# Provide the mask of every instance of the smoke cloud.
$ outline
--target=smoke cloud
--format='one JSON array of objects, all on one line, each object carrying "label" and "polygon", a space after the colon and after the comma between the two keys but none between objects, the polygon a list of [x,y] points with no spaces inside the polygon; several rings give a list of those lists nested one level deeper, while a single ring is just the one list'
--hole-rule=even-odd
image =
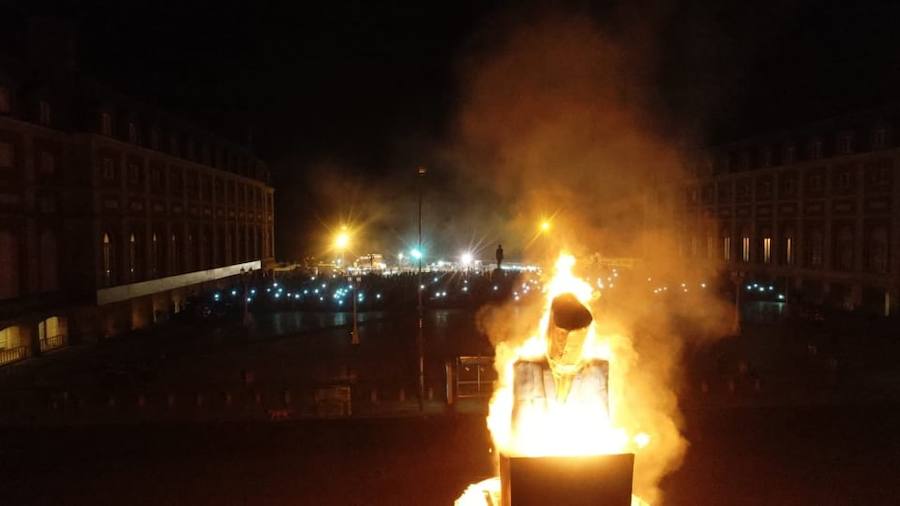
[{"label": "smoke cloud", "polygon": [[[610,34],[584,15],[544,11],[498,21],[476,41],[477,50],[461,65],[464,88],[454,144],[445,153],[470,187],[491,189],[493,206],[503,211],[503,226],[504,244],[519,250],[525,258],[547,262],[564,249],[582,257],[579,274],[590,280],[609,273],[591,259],[618,257],[640,258],[615,289],[606,290],[592,308],[600,335],[607,336],[614,353],[611,368],[611,400],[617,425],[650,434],[653,442],[636,456],[635,493],[657,505],[663,499],[657,485],[665,475],[678,468],[688,445],[680,431],[682,422],[676,394],[683,379],[680,359],[684,345],[724,336],[732,322],[730,308],[699,284],[710,282],[716,274],[687,261],[680,253],[687,241],[676,232],[673,214],[658,202],[661,188],[671,195],[675,181],[686,176],[684,151],[676,140],[662,135],[649,82],[654,76],[655,55],[646,28],[628,36]],[[527,307],[486,308],[479,314],[480,325],[502,351],[542,331],[536,327],[546,301]],[[654,298],[651,289],[666,283],[680,298]],[[553,231],[547,235],[536,233],[540,217],[553,216]]]}]

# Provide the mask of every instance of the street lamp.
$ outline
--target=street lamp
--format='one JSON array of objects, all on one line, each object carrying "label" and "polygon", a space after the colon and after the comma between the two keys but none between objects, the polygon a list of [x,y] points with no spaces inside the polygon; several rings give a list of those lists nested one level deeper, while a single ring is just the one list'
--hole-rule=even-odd
[{"label": "street lamp", "polygon": [[473,261],[473,257],[472,253],[468,252],[464,252],[460,257],[461,263],[465,269],[465,275],[466,279],[468,278],[469,268]]},{"label": "street lamp", "polygon": [[346,225],[343,225],[338,233],[334,237],[333,242],[333,246],[340,254],[340,264],[345,267],[344,253],[349,246],[351,241],[350,233]]},{"label": "street lamp", "polygon": [[417,170],[418,210],[418,237],[417,246],[412,253],[418,264],[417,271],[418,302],[417,306],[418,316],[417,348],[418,354],[418,395],[420,411],[424,411],[424,355],[423,318],[422,284],[421,280],[422,268],[422,216],[423,194],[423,181],[427,171],[426,167],[418,165]]}]

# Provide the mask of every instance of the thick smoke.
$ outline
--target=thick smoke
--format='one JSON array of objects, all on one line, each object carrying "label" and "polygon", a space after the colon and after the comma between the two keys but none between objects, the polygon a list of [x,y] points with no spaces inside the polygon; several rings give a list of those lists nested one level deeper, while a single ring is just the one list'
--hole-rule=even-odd
[{"label": "thick smoke", "polygon": [[[600,334],[609,336],[614,356],[611,372],[613,412],[619,425],[651,434],[652,444],[637,455],[635,489],[644,500],[660,503],[659,480],[679,466],[688,445],[680,431],[681,420],[676,393],[681,383],[680,358],[685,343],[724,335],[731,321],[728,307],[698,285],[715,275],[687,262],[679,251],[685,242],[676,231],[672,214],[656,207],[659,190],[672,193],[686,173],[678,144],[660,135],[652,100],[646,93],[654,62],[646,43],[634,46],[634,38],[608,35],[586,16],[543,12],[538,15],[501,22],[477,41],[480,49],[462,65],[465,86],[458,124],[458,139],[448,154],[460,171],[460,178],[476,187],[493,189],[494,201],[510,218],[504,230],[506,236],[524,238],[515,246],[531,259],[547,261],[564,249],[583,257],[581,275],[594,277],[588,256],[640,258],[628,281],[604,293],[593,309]],[[535,334],[541,308],[531,307],[484,309],[478,318],[493,342],[514,343]],[[661,280],[689,282],[691,290],[683,293],[679,285],[671,287],[684,295],[680,302],[654,300],[651,290]],[[552,234],[536,235],[537,221],[540,216],[555,215]]]}]

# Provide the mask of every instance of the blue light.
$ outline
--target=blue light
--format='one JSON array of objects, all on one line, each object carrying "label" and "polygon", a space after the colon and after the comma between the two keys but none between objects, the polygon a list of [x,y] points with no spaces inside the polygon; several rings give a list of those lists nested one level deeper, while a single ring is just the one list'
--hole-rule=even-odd
[{"label": "blue light", "polygon": [[237,291],[236,290],[232,290],[231,293],[232,296],[236,296],[237,295]]},{"label": "blue light", "polygon": [[218,301],[220,298],[220,294],[218,292],[213,295],[214,300]]},{"label": "blue light", "polygon": [[281,293],[280,295],[280,293],[275,293],[275,298],[280,298]]},{"label": "blue light", "polygon": [[784,300],[785,298],[786,297],[782,294],[778,294],[778,299],[780,300]]},{"label": "blue light", "polygon": [[254,288],[255,289],[251,289],[250,292],[252,294],[256,294],[256,289]]},{"label": "blue light", "polygon": [[303,292],[304,295],[308,294],[308,290],[306,289],[304,289]]},{"label": "blue light", "polygon": [[413,248],[410,252],[411,256],[416,259],[420,259],[423,257],[423,253],[417,248]]},{"label": "blue light", "polygon": [[280,285],[276,282],[274,282],[273,285],[273,287],[277,287],[276,288]]},{"label": "blue light", "polygon": [[300,294],[298,293],[296,294],[295,294],[294,298],[296,299],[300,299]]},{"label": "blue light", "polygon": [[251,297],[247,297],[246,300],[247,303],[252,302],[252,298]]}]

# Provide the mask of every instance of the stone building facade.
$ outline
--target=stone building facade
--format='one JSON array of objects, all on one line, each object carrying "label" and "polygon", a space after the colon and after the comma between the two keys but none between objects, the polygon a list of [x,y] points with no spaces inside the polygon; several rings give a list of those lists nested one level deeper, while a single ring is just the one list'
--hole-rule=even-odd
[{"label": "stone building facade", "polygon": [[188,295],[246,272],[267,268],[274,258],[274,206],[267,165],[244,148],[168,114],[122,95],[69,68],[39,69],[10,60],[0,62],[0,364],[59,347],[70,341],[100,339],[149,325],[181,311]]},{"label": "stone building facade", "polygon": [[682,253],[699,261],[716,263],[742,283],[756,281],[776,284],[789,300],[885,315],[896,312],[900,277],[900,191],[897,172],[900,165],[900,108],[885,108],[718,146],[701,156],[693,178],[684,182],[673,197],[671,190],[658,195],[678,218]]}]

